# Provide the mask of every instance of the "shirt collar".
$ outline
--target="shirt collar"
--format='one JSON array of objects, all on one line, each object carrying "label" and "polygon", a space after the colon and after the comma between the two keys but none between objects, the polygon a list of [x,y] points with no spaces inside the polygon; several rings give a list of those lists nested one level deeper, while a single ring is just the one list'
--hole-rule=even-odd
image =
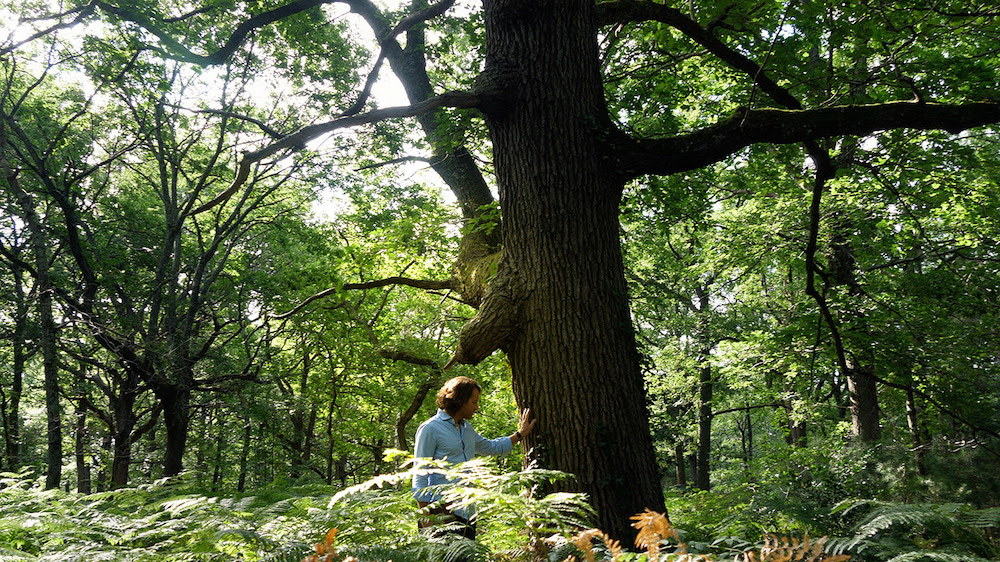
[{"label": "shirt collar", "polygon": [[[453,426],[457,425],[456,424],[454,418],[443,409],[438,409],[436,417],[441,420]],[[463,420],[461,425],[465,425],[468,420]]]}]

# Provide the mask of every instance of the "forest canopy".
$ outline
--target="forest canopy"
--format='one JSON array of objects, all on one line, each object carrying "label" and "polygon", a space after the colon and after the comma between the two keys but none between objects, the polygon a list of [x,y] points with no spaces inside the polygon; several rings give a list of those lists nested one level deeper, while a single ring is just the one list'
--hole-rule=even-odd
[{"label": "forest canopy", "polygon": [[505,469],[524,463],[573,475],[562,486],[587,495],[600,529],[627,542],[636,534],[629,517],[647,510],[685,515],[677,494],[711,490],[737,513],[726,532],[745,533],[753,518],[815,531],[840,501],[955,502],[977,509],[997,508],[1000,455],[1000,166],[1000,13],[991,3],[942,0],[849,2],[588,0],[143,2],[97,0],[0,4],[0,195],[1,469],[32,468],[48,488],[72,488],[85,495],[187,474],[212,493],[240,493],[280,482],[348,486],[399,469],[385,451],[410,449],[417,424],[434,413],[433,392],[450,375],[472,375],[484,384],[480,434],[509,435],[520,410],[531,408],[539,425]]}]

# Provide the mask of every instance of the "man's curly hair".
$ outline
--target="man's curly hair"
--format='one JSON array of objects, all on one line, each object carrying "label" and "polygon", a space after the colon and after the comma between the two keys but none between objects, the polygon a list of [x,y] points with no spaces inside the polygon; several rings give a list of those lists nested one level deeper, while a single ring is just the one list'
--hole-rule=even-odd
[{"label": "man's curly hair", "polygon": [[473,394],[473,390],[482,390],[478,382],[468,377],[463,376],[459,376],[451,379],[446,382],[437,393],[436,400],[437,407],[452,415],[456,414],[469,400]]}]

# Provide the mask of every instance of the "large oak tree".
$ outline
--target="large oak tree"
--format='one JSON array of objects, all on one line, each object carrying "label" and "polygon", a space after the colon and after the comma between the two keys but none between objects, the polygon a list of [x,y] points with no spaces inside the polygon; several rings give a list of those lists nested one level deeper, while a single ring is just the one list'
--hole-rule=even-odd
[{"label": "large oak tree", "polygon": [[[39,32],[100,16],[134,31],[137,45],[197,66],[229,62],[257,36],[283,37],[272,45],[299,49],[286,57],[338,58],[338,51],[323,52],[332,6],[345,5],[371,28],[378,57],[354,99],[343,102],[336,117],[262,142],[257,150],[246,153],[230,187],[191,212],[206,212],[248,186],[254,163],[280,156],[332,131],[413,116],[432,149],[428,161],[454,194],[467,220],[479,218],[494,200],[467,131],[448,120],[468,113],[447,108],[477,109],[487,127],[503,228],[468,230],[456,260],[453,278],[435,281],[397,279],[392,282],[453,290],[479,311],[464,328],[451,362],[474,364],[500,349],[508,355],[519,406],[533,410],[541,422],[528,444],[542,464],[575,474],[578,487],[591,495],[604,529],[621,538],[629,534],[628,516],[647,508],[663,510],[660,478],[654,457],[622,263],[618,216],[624,186],[645,176],[679,174],[727,159],[758,143],[799,144],[813,176],[813,209],[802,209],[813,231],[806,253],[808,288],[833,329],[837,324],[812,280],[821,272],[817,240],[819,203],[827,180],[835,173],[836,138],[899,128],[963,130],[1000,122],[994,58],[1000,28],[997,11],[958,2],[686,2],[682,8],[646,0],[488,0],[459,27],[447,14],[455,0],[415,1],[405,12],[393,13],[368,0],[295,0],[286,3],[152,4],[95,0],[56,17],[33,20]],[[369,86],[385,61],[402,84],[411,106],[373,109]],[[461,61],[437,56],[435,49],[457,28],[483,34],[482,60],[471,54]],[[716,81],[686,82],[681,62],[692,61]],[[843,373],[854,374],[845,352],[840,354]],[[284,64],[304,76],[308,65]],[[445,92],[440,84],[465,85]]]}]

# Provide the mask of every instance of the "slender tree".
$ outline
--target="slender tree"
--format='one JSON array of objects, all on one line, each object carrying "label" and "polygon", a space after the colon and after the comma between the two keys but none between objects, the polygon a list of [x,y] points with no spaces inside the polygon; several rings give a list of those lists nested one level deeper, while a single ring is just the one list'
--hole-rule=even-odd
[{"label": "slender tree", "polygon": [[[21,466],[22,402],[27,362],[34,353],[34,347],[30,344],[31,336],[32,316],[29,310],[30,277],[31,265],[25,259],[25,233],[23,228],[9,228],[0,245],[0,251],[10,277],[4,281],[11,289],[5,293],[11,296],[11,300],[3,305],[13,325],[4,327],[4,340],[10,342],[10,380],[0,391],[0,414],[4,435],[4,464],[11,468]],[[18,215],[5,203],[4,209],[9,211],[7,221],[11,225],[15,224],[13,217]]]},{"label": "slender tree", "polygon": [[[62,454],[62,412],[61,408],[57,343],[57,333],[54,312],[53,295],[54,291],[50,273],[47,229],[33,197],[21,187],[17,171],[13,170],[6,156],[0,156],[0,166],[3,170],[7,186],[16,197],[21,208],[21,215],[31,233],[33,261],[34,265],[37,314],[39,325],[39,338],[43,364],[46,417],[47,454],[46,489],[57,488],[61,485]],[[5,130],[0,127],[0,136],[5,136]]]}]

